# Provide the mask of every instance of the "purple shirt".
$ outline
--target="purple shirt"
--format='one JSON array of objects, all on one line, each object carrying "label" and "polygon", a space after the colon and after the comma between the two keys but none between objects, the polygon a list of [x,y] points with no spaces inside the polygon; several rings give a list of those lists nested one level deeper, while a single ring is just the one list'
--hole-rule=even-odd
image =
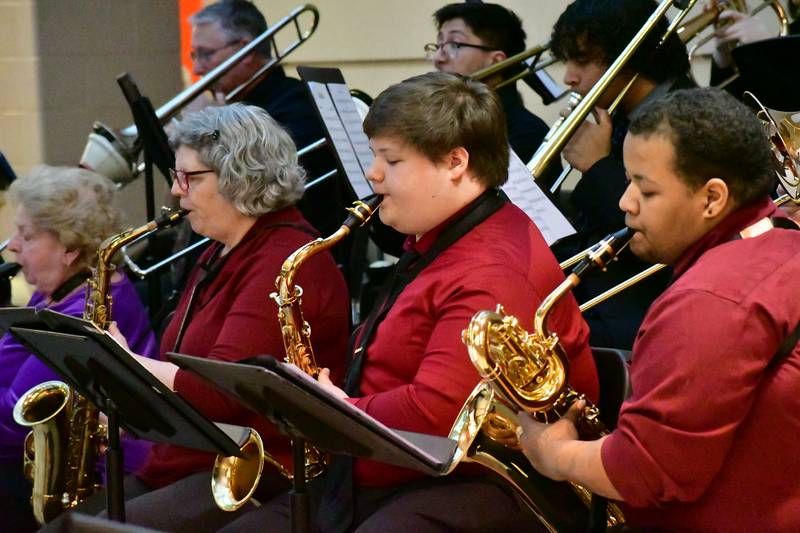
[{"label": "purple shirt", "polygon": [[[30,429],[19,425],[13,420],[13,408],[20,396],[34,386],[49,380],[60,380],[59,376],[9,334],[0,337],[0,460],[19,460],[22,465],[22,443]],[[149,357],[157,355],[156,342],[148,321],[146,312],[132,284],[125,275],[119,280],[111,284],[113,303],[113,317],[122,333],[126,337],[133,352]],[[85,291],[80,288],[48,308],[64,314],[79,317],[83,315],[85,303]],[[125,471],[132,471],[142,462],[149,448],[149,442],[124,438]],[[28,303],[29,307],[46,308],[46,298],[36,290]]]}]

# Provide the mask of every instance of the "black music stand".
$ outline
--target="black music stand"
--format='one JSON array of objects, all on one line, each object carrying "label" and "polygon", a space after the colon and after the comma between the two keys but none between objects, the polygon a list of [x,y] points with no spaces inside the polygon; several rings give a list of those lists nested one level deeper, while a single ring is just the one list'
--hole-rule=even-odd
[{"label": "black music stand", "polygon": [[[32,308],[0,308],[0,323],[27,348],[63,378],[65,382],[76,390],[107,415],[109,440],[106,454],[107,490],[107,509],[109,518],[121,522],[125,521],[123,488],[122,451],[119,441],[120,426],[135,437],[228,455],[241,455],[237,443],[219,426],[209,421],[182,398],[170,390],[146,370],[106,332],[100,330],[90,322],[50,310],[36,310]],[[232,427],[231,432],[238,440],[243,436]]]},{"label": "black music stand", "polygon": [[294,477],[291,503],[293,531],[308,531],[310,514],[304,474],[304,441],[312,441],[316,447],[335,453],[367,458],[419,471],[431,475],[441,475],[446,472],[457,445],[455,441],[447,438],[390,429],[361,410],[344,401],[332,396],[315,381],[293,366],[282,363],[269,356],[256,358],[265,366],[221,362],[179,354],[168,353],[168,357],[176,364],[195,373],[235,397],[244,405],[275,422],[279,429],[292,438],[294,455]]},{"label": "black music stand", "polygon": [[[147,220],[152,220],[156,217],[155,206],[155,192],[153,178],[153,166],[158,167],[169,188],[171,184],[169,170],[175,166],[175,155],[170,146],[165,132],[148,97],[142,95],[130,74],[125,73],[117,77],[117,82],[124,95],[129,106],[137,128],[138,137],[135,142],[143,148],[146,195],[146,214]],[[147,278],[149,316],[152,320],[157,312],[161,307],[161,284],[159,276],[151,276]],[[155,236],[150,236],[146,260],[153,262],[153,251],[159,242],[163,242],[163,237]]]}]

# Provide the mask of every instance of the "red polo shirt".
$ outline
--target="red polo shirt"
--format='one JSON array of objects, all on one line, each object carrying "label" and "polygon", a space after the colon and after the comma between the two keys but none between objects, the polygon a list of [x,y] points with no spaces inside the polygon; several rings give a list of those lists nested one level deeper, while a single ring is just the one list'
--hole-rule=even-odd
[{"label": "red polo shirt", "polygon": [[682,531],[800,531],[800,455],[796,450],[800,432],[800,348],[781,361],[771,361],[779,346],[800,321],[800,231],[773,229],[755,238],[731,240],[742,229],[775,212],[775,206],[767,199],[735,212],[688,250],[675,266],[676,281],[652,305],[637,336],[631,370],[634,394],[622,407],[618,427],[602,444],[602,463],[610,479],[625,501],[627,521],[636,528]]},{"label": "red polo shirt", "polygon": [[[367,349],[361,382],[362,397],[352,399],[353,403],[389,427],[446,437],[467,397],[480,379],[461,340],[461,333],[477,311],[495,308],[500,302],[507,312],[531,327],[534,313],[541,302],[565,277],[536,226],[518,207],[508,203],[443,252],[405,287],[380,325]],[[554,309],[549,325],[559,335],[570,358],[570,383],[596,401],[598,393],[597,377],[588,344],[588,329],[579,312],[574,298],[569,296]],[[371,486],[391,485],[423,476],[417,472],[366,460],[356,460],[354,473],[356,484]],[[431,247],[442,227],[425,234],[415,245],[418,252],[424,252]]]}]

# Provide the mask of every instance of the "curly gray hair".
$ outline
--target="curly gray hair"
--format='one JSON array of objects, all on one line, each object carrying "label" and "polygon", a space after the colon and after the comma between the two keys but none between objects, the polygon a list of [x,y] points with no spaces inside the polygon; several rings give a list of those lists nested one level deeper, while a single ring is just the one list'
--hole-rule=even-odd
[{"label": "curly gray hair", "polygon": [[296,147],[288,133],[261,108],[242,104],[233,104],[222,107],[210,107],[188,115],[176,125],[170,137],[170,142],[174,150],[184,146],[197,151],[201,161],[219,176],[219,192],[243,214],[255,217],[295,204],[303,196],[305,172],[298,164]]},{"label": "curly gray hair", "polygon": [[113,205],[115,186],[110,180],[91,171],[75,167],[40,166],[24,177],[13,182],[8,191],[12,202],[24,208],[33,225],[40,230],[52,232],[67,250],[80,252],[74,265],[81,267],[93,266],[97,251],[102,241],[120,231],[121,215]]}]

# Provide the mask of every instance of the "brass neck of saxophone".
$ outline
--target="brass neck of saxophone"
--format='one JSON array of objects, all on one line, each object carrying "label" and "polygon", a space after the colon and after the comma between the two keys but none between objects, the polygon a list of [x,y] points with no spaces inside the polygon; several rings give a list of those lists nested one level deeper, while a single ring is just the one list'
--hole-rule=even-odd
[{"label": "brass neck of saxophone", "polygon": [[625,227],[617,232],[610,234],[586,251],[583,258],[562,283],[543,300],[536,312],[534,318],[534,332],[542,338],[546,338],[549,334],[547,327],[547,320],[554,305],[579,284],[584,276],[589,272],[597,268],[603,268],[611,261],[626,247],[634,232],[629,228]]},{"label": "brass neck of saxophone", "polygon": [[277,292],[273,292],[270,296],[279,306],[278,318],[280,323],[286,354],[286,361],[295,365],[308,374],[316,377],[319,372],[314,356],[310,338],[310,325],[303,319],[301,305],[302,287],[295,285],[295,277],[301,266],[313,256],[332,247],[356,228],[366,224],[382,202],[382,196],[375,195],[355,202],[352,207],[347,208],[349,215],[337,231],[325,238],[318,238],[296,250],[283,262],[276,284]]},{"label": "brass neck of saxophone", "polygon": [[90,321],[102,330],[107,330],[111,321],[111,310],[112,304],[109,289],[113,273],[116,268],[113,262],[113,258],[122,247],[155,231],[173,225],[189,212],[181,209],[173,210],[165,209],[159,217],[139,227],[130,229],[108,238],[102,242],[97,253],[97,263],[92,272],[92,277],[88,282],[86,304],[83,318]]}]

